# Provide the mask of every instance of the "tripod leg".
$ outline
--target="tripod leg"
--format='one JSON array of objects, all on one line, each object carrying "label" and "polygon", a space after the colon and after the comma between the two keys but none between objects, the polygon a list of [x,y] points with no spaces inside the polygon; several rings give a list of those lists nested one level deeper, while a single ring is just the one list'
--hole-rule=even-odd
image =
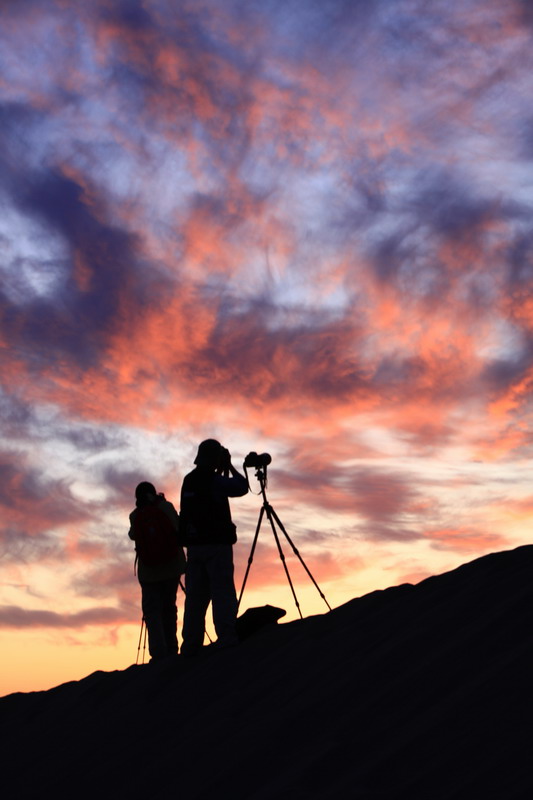
[{"label": "tripod leg", "polygon": [[144,666],[146,653],[147,636],[148,634],[146,622],[145,620],[144,631],[143,652],[142,659],[142,663]]},{"label": "tripod leg", "polygon": [[304,561],[301,555],[291,539],[273,508],[269,505],[269,511],[288,541],[295,555],[297,556],[308,575],[311,580],[330,611],[332,610],[325,596],[319,587],[317,583]]},{"label": "tripod leg", "polygon": [[261,508],[252,546],[248,560],[248,562],[238,600],[237,611],[239,608],[246,584],[253,559],[255,550],[262,521],[264,513],[264,505]]},{"label": "tripod leg", "polygon": [[274,523],[273,516],[273,508],[266,502],[266,511],[272,530],[278,549],[279,555],[294,599],[300,618],[303,619],[303,617],[294,587],[286,563],[285,558]]},{"label": "tripod leg", "polygon": [[142,637],[144,627],[145,623],[144,616],[143,616],[141,621],[141,625],[139,639],[137,651],[136,665],[139,665],[140,652]]}]

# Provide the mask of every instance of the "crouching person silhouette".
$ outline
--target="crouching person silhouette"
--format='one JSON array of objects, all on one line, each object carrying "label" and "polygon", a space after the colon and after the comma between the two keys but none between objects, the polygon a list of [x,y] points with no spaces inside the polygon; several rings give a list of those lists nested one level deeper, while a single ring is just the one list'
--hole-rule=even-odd
[{"label": "crouching person silhouette", "polygon": [[179,518],[174,506],[148,482],[142,482],[135,489],[136,507],[130,515],[130,525],[129,536],[135,542],[137,571],[142,593],[142,611],[148,634],[149,653],[153,662],[178,653],[177,628],[177,610],[176,599],[180,576],[184,573],[186,564],[183,549],[178,542]]},{"label": "crouching person silhouette", "polygon": [[236,541],[236,528],[232,521],[228,497],[244,496],[248,490],[247,479],[232,466],[230,453],[217,440],[209,439],[200,443],[195,461],[196,468],[185,477],[182,485],[180,516],[182,540],[187,548],[186,593],[183,629],[182,655],[195,655],[200,652],[203,643],[206,611],[211,600],[213,621],[217,636],[217,646],[222,647],[232,646],[238,643],[236,631],[237,598],[234,584],[233,545]]}]

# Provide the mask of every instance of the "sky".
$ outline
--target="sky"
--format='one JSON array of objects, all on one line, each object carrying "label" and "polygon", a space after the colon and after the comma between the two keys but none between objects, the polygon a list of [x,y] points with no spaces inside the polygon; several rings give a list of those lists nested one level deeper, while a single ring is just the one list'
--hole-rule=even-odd
[{"label": "sky", "polygon": [[[0,642],[3,658],[0,693],[45,689],[100,669],[121,669],[136,661],[140,626],[140,597],[127,530],[136,482],[148,479],[175,504],[201,439],[215,437],[228,447],[238,468],[250,450],[272,454],[267,497],[332,607],[377,589],[441,573],[478,556],[528,543],[533,511],[529,464],[533,449],[530,392],[533,380],[533,7],[529,0],[445,0],[0,0],[0,422]],[[263,525],[241,608],[271,603],[297,615],[271,532]],[[241,582],[262,503],[252,470],[250,495],[231,501],[239,538],[235,553],[237,587]],[[304,616],[328,611],[285,539],[287,561]]]}]

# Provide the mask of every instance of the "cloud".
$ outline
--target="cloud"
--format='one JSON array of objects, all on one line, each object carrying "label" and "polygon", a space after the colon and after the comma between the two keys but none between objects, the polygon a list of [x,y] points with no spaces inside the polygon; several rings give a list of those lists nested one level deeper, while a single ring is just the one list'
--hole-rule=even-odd
[{"label": "cloud", "polygon": [[[281,532],[279,532],[281,545],[285,558],[285,563],[294,585],[313,587],[313,583],[305,568],[306,567],[323,592],[323,584],[349,575],[353,575],[363,568],[363,560],[359,558],[330,552],[308,552],[302,549],[302,539],[293,540],[302,560],[303,565]],[[268,531],[265,538],[273,544],[266,544],[264,538],[257,544],[246,587],[254,590],[271,586],[289,586],[283,563],[273,539]],[[244,576],[247,566],[246,560],[249,555],[241,545],[235,552],[235,564],[238,575]]]},{"label": "cloud", "polygon": [[139,614],[129,614],[122,610],[110,607],[93,608],[73,613],[67,613],[63,614],[46,610],[32,610],[14,606],[5,606],[0,606],[0,627],[21,629],[30,628],[72,628],[77,629],[89,626],[105,626],[112,624],[132,622],[137,620]]},{"label": "cloud", "polygon": [[59,560],[64,556],[64,552],[59,541],[49,533],[30,533],[17,527],[4,524],[0,530],[0,553],[4,564],[26,564],[51,559]]},{"label": "cloud", "polygon": [[124,439],[121,434],[116,432],[110,433],[99,428],[89,428],[81,426],[75,426],[72,422],[69,427],[65,428],[64,431],[58,431],[58,436],[62,436],[76,447],[76,450],[94,452],[114,449],[119,447],[124,444]]},{"label": "cloud", "polygon": [[64,369],[62,357],[86,368],[100,356],[107,342],[107,337],[116,325],[123,286],[128,284],[131,264],[135,259],[135,237],[98,219],[83,188],[76,180],[66,176],[57,168],[42,174],[28,176],[26,191],[16,201],[20,209],[42,222],[52,235],[60,236],[68,247],[69,260],[58,265],[61,275],[58,290],[52,299],[38,298],[21,307],[10,302],[6,296],[2,296],[3,314],[2,335],[20,346],[30,346],[35,354],[40,353],[45,363],[55,359],[60,370]]},{"label": "cloud", "polygon": [[[352,307],[333,316],[287,302],[284,321],[276,297],[258,293],[245,303],[232,291],[213,284],[213,274],[233,275],[241,271],[245,256],[246,224],[251,219],[263,226],[277,199],[225,174],[219,188],[185,194],[185,209],[178,217],[179,267],[165,278],[161,263],[146,258],[138,234],[110,219],[111,195],[84,170],[59,161],[55,166],[22,173],[24,192],[13,195],[19,207],[64,241],[69,257],[61,265],[60,289],[50,298],[34,301],[21,310],[6,301],[5,336],[34,353],[42,352],[41,369],[49,373],[45,399],[76,405],[76,388],[82,380],[84,402],[90,415],[107,415],[117,379],[124,391],[116,412],[123,417],[133,405],[131,383],[142,383],[143,402],[149,402],[164,389],[179,395],[199,396],[216,389],[229,400],[238,384],[240,397],[262,396],[286,412],[292,393],[303,395],[311,404],[326,402],[332,410],[341,403],[376,404],[384,396],[423,395],[425,402],[448,402],[444,392],[455,393],[460,374],[463,394],[474,392],[481,367],[472,356],[473,323],[482,330],[479,314],[482,280],[464,297],[465,278],[458,273],[454,259],[462,263],[479,247],[494,221],[508,218],[511,212],[458,178],[459,170],[421,169],[412,179],[404,200],[394,208],[400,220],[409,215],[408,223],[361,248],[370,255],[377,279],[395,287],[390,297],[363,276],[367,313],[354,325]],[[158,97],[175,86],[157,65],[156,53],[173,54],[179,74],[189,74],[203,49],[212,54],[195,78],[211,88],[220,74],[233,86],[234,73],[219,72],[221,62],[230,65],[235,52],[212,39],[189,13],[182,24],[195,34],[192,41],[178,35],[179,25],[173,19],[165,35],[155,6],[150,14],[141,5],[101,7],[98,20],[101,48],[107,41],[109,58],[132,64],[154,80],[147,89]],[[322,12],[317,5],[310,11],[309,24],[319,33],[326,23],[338,31],[341,19],[353,12],[361,22],[362,6],[350,10],[340,3]],[[442,344],[448,332],[427,320],[444,298],[449,300],[442,312],[451,316],[456,329],[443,370]],[[376,224],[391,208],[386,180],[376,174],[375,187],[365,192],[384,199],[366,218]],[[428,324],[424,331],[401,331],[407,310],[421,315]],[[285,225],[291,259],[296,267],[301,244]],[[233,98],[224,96],[212,114],[225,113]],[[464,253],[443,248],[450,239],[464,243]],[[484,292],[486,314],[493,306],[491,292]],[[204,279],[185,279],[186,271],[195,269]],[[132,221],[146,210],[136,202]],[[398,336],[396,349],[388,352],[388,340]],[[218,133],[219,140],[235,144],[234,137]],[[128,85],[125,77],[116,74],[116,86]],[[108,360],[105,371],[97,368],[102,356]],[[290,24],[294,10],[288,9],[284,25]],[[192,121],[190,107],[179,118]],[[131,132],[132,148],[140,139]],[[247,96],[244,113],[253,101]],[[346,281],[353,278],[346,266]],[[323,68],[335,68],[328,60]]]},{"label": "cloud", "polygon": [[137,604],[138,588],[138,583],[133,571],[134,557],[133,543],[130,546],[130,562],[114,563],[109,563],[104,566],[90,567],[82,574],[78,574],[72,581],[72,587],[77,595],[81,597],[102,598],[119,598],[122,605]]},{"label": "cloud", "polygon": [[[524,157],[530,160],[533,159],[533,118],[522,121],[521,139],[523,144],[523,151]],[[532,23],[533,21],[533,14],[532,16]]]},{"label": "cloud", "polygon": [[420,489],[421,483],[415,476],[376,467],[347,467],[332,463],[326,458],[307,452],[303,447],[302,452],[292,454],[290,461],[296,466],[291,473],[281,470],[276,471],[277,480],[294,502],[300,502],[326,510],[352,514],[354,534],[368,539],[400,541],[417,539],[422,535],[417,528],[422,520],[434,512],[432,504]]},{"label": "cloud", "polygon": [[8,393],[0,392],[0,416],[3,421],[3,432],[5,436],[16,437],[26,431],[28,424],[33,418],[32,408],[30,403]]},{"label": "cloud", "polygon": [[471,527],[458,527],[456,528],[450,528],[430,530],[426,534],[435,549],[440,549],[463,553],[473,554],[481,552],[494,551],[505,548],[506,540],[504,536]]},{"label": "cloud", "polygon": [[528,27],[533,26],[533,10],[529,1],[530,0],[517,0],[516,4],[516,10],[519,22],[524,25]]},{"label": "cloud", "polygon": [[73,496],[66,482],[49,478],[16,453],[3,452],[0,456],[0,500],[3,508],[2,523],[0,527],[0,545],[4,563],[27,563],[50,559],[61,559],[65,554],[64,545],[57,530],[87,523],[92,517],[92,510]]},{"label": "cloud", "polygon": [[133,32],[148,30],[153,27],[153,17],[147,9],[142,0],[123,0],[112,4],[101,4],[98,14],[100,20],[105,22],[111,26],[115,26],[121,30],[129,30]]},{"label": "cloud", "polygon": [[[124,471],[111,467],[105,469],[103,477],[105,481],[105,485],[113,491],[126,507],[130,506],[133,508],[135,499],[134,495],[135,487],[142,481],[147,479],[145,474],[140,471]],[[154,482],[151,477],[150,482]]]},{"label": "cloud", "polygon": [[46,477],[30,466],[26,467],[22,458],[16,454],[4,452],[0,457],[0,499],[7,514],[20,515],[20,519],[26,512],[34,524],[40,518],[40,525],[31,524],[27,527],[38,533],[54,525],[66,523],[81,519],[87,519],[87,510],[74,499],[67,486],[63,483]]}]

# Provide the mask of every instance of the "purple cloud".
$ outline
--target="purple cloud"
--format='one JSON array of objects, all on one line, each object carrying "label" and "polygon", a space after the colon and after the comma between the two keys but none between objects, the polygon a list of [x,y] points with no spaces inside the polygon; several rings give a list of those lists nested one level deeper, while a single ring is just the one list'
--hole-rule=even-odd
[{"label": "purple cloud", "polygon": [[30,628],[68,628],[79,629],[87,626],[116,624],[135,621],[139,618],[137,613],[133,613],[133,608],[129,613],[121,609],[101,607],[89,609],[78,612],[61,614],[53,611],[24,609],[17,606],[5,606],[0,606],[0,627],[21,629]]}]

